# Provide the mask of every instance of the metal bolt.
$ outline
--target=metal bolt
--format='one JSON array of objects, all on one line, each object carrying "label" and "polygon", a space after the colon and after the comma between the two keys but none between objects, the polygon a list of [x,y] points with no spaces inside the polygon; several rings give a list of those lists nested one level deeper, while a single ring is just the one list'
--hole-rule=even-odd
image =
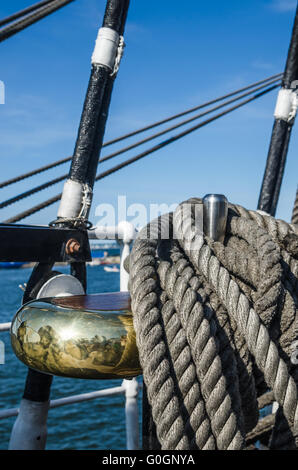
[{"label": "metal bolt", "polygon": [[67,241],[65,249],[67,255],[72,255],[77,253],[80,251],[81,247],[80,243],[75,239],[72,238]]},{"label": "metal bolt", "polygon": [[225,235],[226,223],[227,219],[228,207],[228,203],[227,199],[224,195],[218,194],[207,194],[203,199],[203,208],[204,213],[203,217],[204,233],[215,241],[219,241],[223,242]]}]

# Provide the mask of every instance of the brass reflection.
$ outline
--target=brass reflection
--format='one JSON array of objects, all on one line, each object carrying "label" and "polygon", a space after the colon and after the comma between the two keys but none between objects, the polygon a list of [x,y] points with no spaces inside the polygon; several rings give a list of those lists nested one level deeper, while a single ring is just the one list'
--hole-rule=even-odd
[{"label": "brass reflection", "polygon": [[102,311],[82,310],[59,306],[50,298],[37,301],[32,301],[20,309],[12,322],[11,337],[12,346],[17,357],[28,366],[41,372],[60,376],[76,378],[95,379],[130,378],[142,373],[139,362],[132,316],[131,311]]}]

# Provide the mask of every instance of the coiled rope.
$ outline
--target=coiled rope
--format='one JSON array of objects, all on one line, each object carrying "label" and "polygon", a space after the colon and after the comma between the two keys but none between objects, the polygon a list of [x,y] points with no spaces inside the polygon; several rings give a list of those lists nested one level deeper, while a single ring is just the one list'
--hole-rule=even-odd
[{"label": "coiled rope", "polygon": [[270,389],[279,406],[274,425],[271,418],[263,429],[273,428],[270,444],[271,448],[296,448],[298,441],[297,366],[291,362],[291,347],[297,338],[298,256],[298,227],[235,205],[229,205],[225,243],[215,242],[203,235],[197,227],[196,215],[202,204],[201,199],[192,199],[179,205],[174,214],[167,214],[153,221],[139,233],[130,256],[130,289],[137,341],[144,379],[158,438],[163,449],[243,449],[246,445],[246,436],[258,435],[259,430],[252,434],[258,423],[258,397]]}]

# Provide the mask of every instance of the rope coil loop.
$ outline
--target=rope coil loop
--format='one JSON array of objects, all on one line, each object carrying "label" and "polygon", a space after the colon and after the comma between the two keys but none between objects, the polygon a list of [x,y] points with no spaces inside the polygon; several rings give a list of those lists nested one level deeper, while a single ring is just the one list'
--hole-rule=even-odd
[{"label": "rope coil loop", "polygon": [[129,259],[130,289],[139,354],[153,418],[162,449],[245,449],[247,437],[249,444],[253,435],[258,436],[260,432],[255,431],[259,417],[258,398],[270,389],[279,406],[274,425],[272,421],[271,448],[296,448],[298,443],[297,366],[291,362],[291,346],[298,338],[297,306],[298,246],[298,230],[295,226],[235,205],[229,204],[227,228],[224,243],[216,242],[204,235],[196,218],[201,200],[193,198],[179,205],[174,213],[164,215],[153,221],[140,232]]}]

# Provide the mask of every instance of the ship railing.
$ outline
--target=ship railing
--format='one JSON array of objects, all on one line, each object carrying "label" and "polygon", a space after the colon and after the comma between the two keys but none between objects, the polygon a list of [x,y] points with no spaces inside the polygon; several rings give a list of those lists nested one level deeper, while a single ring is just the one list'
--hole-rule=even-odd
[{"label": "ship railing", "polygon": [[11,323],[9,322],[7,323],[1,323],[0,326],[0,332],[2,332],[9,331],[11,326]]},{"label": "ship railing", "polygon": [[122,221],[116,226],[95,226],[88,230],[88,236],[90,240],[116,240],[120,245],[120,291],[128,291],[128,285],[129,275],[124,266],[124,262],[126,258],[130,252],[130,247],[132,243],[136,237],[137,231],[134,226],[134,225],[126,221]]},{"label": "ship railing", "polygon": [[[125,412],[126,434],[126,446],[128,450],[137,450],[139,447],[139,424],[138,397],[139,391],[142,387],[142,384],[135,379],[130,380],[123,380],[121,386],[99,390],[81,394],[65,397],[50,401],[49,408],[52,409],[68,405],[75,404],[100,398],[121,395],[125,395]],[[0,420],[1,420],[17,416],[19,412],[19,408],[8,408],[0,411]]]},{"label": "ship railing", "polygon": [[[99,390],[81,394],[65,397],[50,401],[49,408],[51,409],[67,405],[79,403],[109,396],[125,395],[125,412],[126,434],[126,446],[128,450],[135,450],[139,449],[139,420],[138,397],[139,391],[143,386],[136,379],[128,380],[122,380],[121,386]],[[128,291],[128,280],[129,276],[124,267],[124,262],[130,251],[130,247],[137,233],[135,228],[130,222],[121,222],[116,226],[96,226],[88,231],[88,235],[89,239],[106,240],[116,240],[120,245],[121,250],[120,259],[120,291]],[[16,416],[20,413],[18,408],[11,408],[9,409],[0,410],[0,420]],[[11,323],[0,323],[0,332],[10,331]]]}]

